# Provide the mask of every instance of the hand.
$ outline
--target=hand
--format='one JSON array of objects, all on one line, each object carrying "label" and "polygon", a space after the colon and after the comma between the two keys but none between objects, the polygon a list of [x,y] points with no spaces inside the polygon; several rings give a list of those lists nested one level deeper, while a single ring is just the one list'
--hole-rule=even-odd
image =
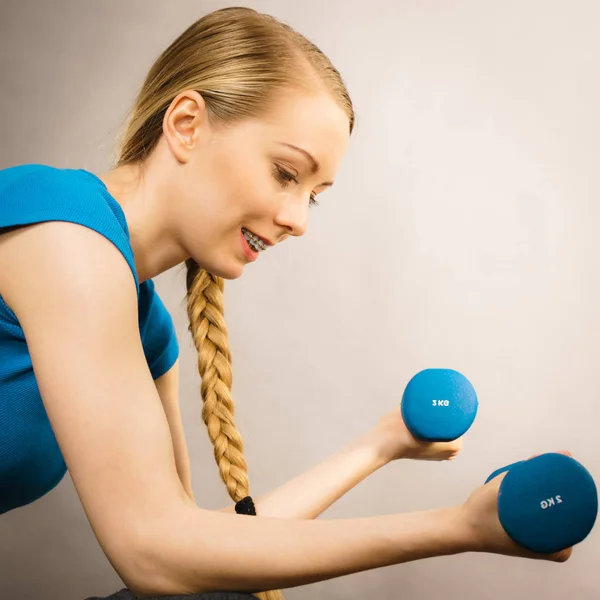
[{"label": "hand", "polygon": [[416,439],[407,428],[402,417],[400,405],[382,417],[375,428],[368,433],[379,454],[385,462],[403,458],[434,461],[451,460],[457,456],[462,447],[462,438],[449,442],[428,442]]},{"label": "hand", "polygon": [[[497,503],[498,494],[501,482],[508,472],[504,472],[476,490],[468,498],[461,508],[462,516],[461,520],[466,532],[467,545],[470,551],[486,552],[558,562],[564,562],[569,559],[573,551],[573,547],[551,554],[541,554],[532,552],[516,544],[507,534],[502,526],[498,516]],[[560,453],[571,456],[567,450]]]}]

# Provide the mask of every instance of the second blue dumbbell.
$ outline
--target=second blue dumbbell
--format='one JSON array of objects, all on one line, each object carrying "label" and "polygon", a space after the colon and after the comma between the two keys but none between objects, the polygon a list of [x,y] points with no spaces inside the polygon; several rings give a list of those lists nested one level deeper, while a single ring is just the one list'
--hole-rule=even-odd
[{"label": "second blue dumbbell", "polygon": [[592,476],[583,465],[571,457],[558,453],[547,453],[497,469],[487,478],[487,483],[502,473],[508,471],[500,485],[497,504],[499,520],[508,535],[518,544],[536,553],[554,553],[575,545],[584,540],[593,528],[597,517],[598,507],[597,489]]},{"label": "second blue dumbbell", "polygon": [[421,371],[412,377],[405,389],[401,403],[401,413],[406,426],[414,437],[426,441],[452,441],[462,436],[471,426],[476,416],[478,408],[478,401],[476,393],[472,385],[464,375],[452,369],[431,368]]}]

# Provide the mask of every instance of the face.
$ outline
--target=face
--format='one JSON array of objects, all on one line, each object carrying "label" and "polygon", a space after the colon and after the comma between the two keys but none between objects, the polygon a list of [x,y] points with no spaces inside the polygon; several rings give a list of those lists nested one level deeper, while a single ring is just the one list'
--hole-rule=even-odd
[{"label": "face", "polygon": [[182,93],[174,100],[166,114],[163,126],[163,148],[167,148],[170,156],[169,187],[172,200],[168,213],[173,220],[171,225],[185,251],[209,272],[227,279],[234,279],[241,275],[245,266],[259,258],[261,253],[292,236],[302,236],[307,228],[309,212],[320,200],[320,195],[331,186],[349,143],[349,124],[347,115],[327,93],[287,91],[277,97],[267,115],[226,126],[211,123],[201,96],[194,91]]}]

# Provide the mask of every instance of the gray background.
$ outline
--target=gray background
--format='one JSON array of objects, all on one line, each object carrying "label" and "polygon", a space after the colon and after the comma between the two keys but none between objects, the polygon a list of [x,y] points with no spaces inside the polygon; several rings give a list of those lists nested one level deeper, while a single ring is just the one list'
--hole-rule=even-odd
[{"label": "gray background", "polygon": [[[238,2],[281,17],[321,46],[345,76],[358,113],[357,130],[334,187],[311,213],[309,233],[269,252],[226,288],[226,312],[234,358],[234,393],[237,421],[245,442],[253,495],[269,491],[351,442],[395,406],[411,376],[425,367],[452,367],[469,376],[480,396],[480,411],[459,459],[447,464],[393,463],[370,477],[323,514],[323,518],[359,517],[431,508],[460,502],[495,468],[538,452],[567,448],[599,477],[598,400],[600,255],[597,248],[600,143],[598,62],[600,5],[594,1],[505,0],[303,1]],[[108,168],[117,135],[145,73],[161,50],[202,14],[233,3],[192,1],[0,1],[0,168],[30,162],[102,172]],[[287,598],[450,600],[599,598],[600,527],[561,565],[486,555],[466,555],[433,559],[353,575],[288,591]],[[39,501],[0,518],[0,594],[1,598],[79,600],[92,594],[107,595],[122,585],[97,545],[68,475],[56,489]],[[186,328],[182,270],[175,269],[158,277],[157,286],[176,322],[182,351],[181,400],[196,497],[201,507],[218,508],[229,504],[201,418],[196,358]]]}]

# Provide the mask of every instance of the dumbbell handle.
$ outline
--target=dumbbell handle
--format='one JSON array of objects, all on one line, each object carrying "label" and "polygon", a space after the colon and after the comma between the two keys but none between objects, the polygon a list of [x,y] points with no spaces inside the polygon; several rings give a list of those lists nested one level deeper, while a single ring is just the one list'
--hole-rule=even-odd
[{"label": "dumbbell handle", "polygon": [[510,464],[504,467],[498,469],[489,475],[485,482],[485,484],[486,484],[496,477],[504,472],[509,471],[513,466],[517,465],[522,463],[526,461],[517,461],[515,462]]}]

